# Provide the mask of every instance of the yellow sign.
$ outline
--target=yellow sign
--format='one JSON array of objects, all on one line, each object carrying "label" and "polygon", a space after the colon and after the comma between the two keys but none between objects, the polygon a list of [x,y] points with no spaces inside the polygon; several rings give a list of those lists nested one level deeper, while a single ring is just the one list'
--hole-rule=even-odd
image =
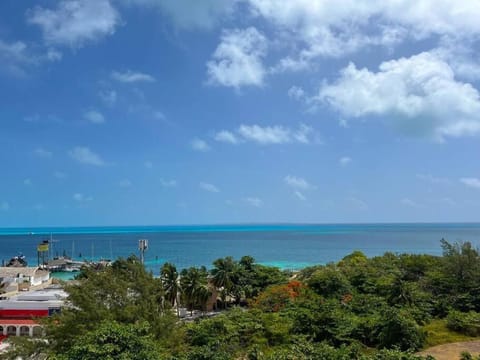
[{"label": "yellow sign", "polygon": [[41,244],[37,246],[37,251],[40,252],[47,252],[49,249],[48,244]]}]

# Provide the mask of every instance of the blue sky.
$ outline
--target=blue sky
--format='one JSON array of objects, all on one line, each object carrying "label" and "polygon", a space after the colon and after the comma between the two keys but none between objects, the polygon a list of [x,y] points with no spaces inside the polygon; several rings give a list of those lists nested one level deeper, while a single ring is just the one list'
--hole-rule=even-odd
[{"label": "blue sky", "polygon": [[0,227],[39,226],[233,223],[246,222],[413,222],[478,221],[480,198],[480,64],[479,60],[480,2],[445,0],[394,1],[272,0],[48,0],[32,2],[9,0],[0,2]]}]

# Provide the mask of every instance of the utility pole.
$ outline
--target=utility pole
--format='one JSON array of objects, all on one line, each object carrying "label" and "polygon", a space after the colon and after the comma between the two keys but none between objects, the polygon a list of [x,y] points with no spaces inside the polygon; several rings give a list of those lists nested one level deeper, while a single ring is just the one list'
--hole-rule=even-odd
[{"label": "utility pole", "polygon": [[144,254],[148,247],[148,240],[146,239],[140,239],[139,242],[140,260],[143,265],[145,260]]}]

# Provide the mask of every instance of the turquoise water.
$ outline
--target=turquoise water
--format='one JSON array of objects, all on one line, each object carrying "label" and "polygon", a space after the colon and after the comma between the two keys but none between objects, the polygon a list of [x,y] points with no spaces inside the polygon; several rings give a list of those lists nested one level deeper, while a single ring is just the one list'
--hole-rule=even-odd
[{"label": "turquoise water", "polygon": [[380,255],[388,251],[396,253],[423,253],[441,255],[440,240],[444,238],[450,241],[464,240],[473,242],[476,246],[480,245],[480,224],[457,224],[279,224],[174,226],[94,227],[11,228],[0,229],[0,260],[7,260],[21,252],[26,256],[30,265],[37,264],[36,245],[45,239],[52,237],[51,256],[67,254],[76,259],[97,260],[101,258],[113,259],[134,254],[138,255],[138,240],[144,238],[149,239],[149,248],[146,253],[146,267],[158,275],[160,265],[167,261],[175,263],[180,268],[203,265],[209,267],[214,259],[230,255],[239,258],[244,255],[251,255],[260,263],[291,269],[296,269],[315,264],[337,261],[355,250],[360,250],[369,256]]}]

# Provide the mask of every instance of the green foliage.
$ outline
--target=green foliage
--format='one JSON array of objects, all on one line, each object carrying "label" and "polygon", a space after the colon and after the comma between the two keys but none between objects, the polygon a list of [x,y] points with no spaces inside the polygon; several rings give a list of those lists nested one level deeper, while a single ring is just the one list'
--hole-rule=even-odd
[{"label": "green foliage", "polygon": [[140,321],[147,322],[155,339],[166,342],[174,332],[174,317],[171,311],[166,311],[162,305],[162,287],[160,281],[147,272],[137,258],[132,256],[127,259],[119,259],[110,266],[101,271],[86,270],[82,279],[66,286],[65,290],[69,293],[68,306],[64,308],[60,314],[48,319],[46,323],[48,339],[54,352],[63,353],[70,348],[79,338],[97,329],[98,324],[104,321],[110,321],[122,324],[134,324]]},{"label": "green foliage", "polygon": [[309,279],[307,281],[307,285],[315,291],[316,293],[325,297],[335,297],[339,298],[343,295],[350,293],[352,290],[351,285],[347,278],[336,266],[332,265],[328,265],[313,272]]},{"label": "green foliage", "polygon": [[57,356],[57,360],[96,360],[100,359],[113,360],[156,360],[160,358],[161,354],[149,330],[148,324],[144,323],[140,324],[122,324],[112,321],[105,321],[97,325],[96,329],[76,339],[66,353]]},{"label": "green foliage", "polygon": [[379,334],[380,346],[388,348],[397,347],[402,350],[417,350],[421,348],[427,336],[406,311],[400,311],[394,308],[390,308],[387,312],[384,313],[379,324]]},{"label": "green foliage", "polygon": [[187,269],[183,269],[181,273],[180,284],[182,291],[182,296],[183,302],[189,310],[199,309],[204,310],[207,301],[211,294],[208,284],[208,273],[205,267],[197,268],[191,267]]},{"label": "green foliage", "polygon": [[[184,269],[179,273],[173,264],[163,264],[158,280],[149,274],[135,257],[120,260],[100,271],[84,268],[77,282],[66,286],[70,303],[62,313],[47,320],[47,342],[36,342],[29,339],[15,339],[10,352],[2,357],[46,352],[52,359],[88,359],[92,358],[119,359],[217,360],[238,359],[261,360],[279,359],[312,360],[417,360],[422,358],[411,354],[423,346],[467,339],[480,335],[480,308],[480,254],[470,243],[451,244],[442,240],[443,256],[399,254],[388,253],[370,259],[358,250],[346,256],[339,263],[309,267],[291,277],[277,268],[260,265],[251,256],[244,256],[238,261],[230,257],[216,259],[210,272],[205,267]],[[191,310],[205,310],[206,301],[215,293],[219,294],[228,310],[210,318],[198,318],[186,323],[175,318],[172,307],[181,304]]]},{"label": "green foliage", "polygon": [[473,340],[475,338],[452,330],[447,327],[447,323],[446,319],[434,319],[424,326],[423,325],[423,329],[427,336],[424,346],[429,347],[435,346],[440,344],[458,342]]},{"label": "green foliage", "polygon": [[452,330],[456,331],[469,336],[480,336],[480,313],[472,311],[465,313],[460,312],[455,310],[451,311],[447,317],[447,327]]}]

